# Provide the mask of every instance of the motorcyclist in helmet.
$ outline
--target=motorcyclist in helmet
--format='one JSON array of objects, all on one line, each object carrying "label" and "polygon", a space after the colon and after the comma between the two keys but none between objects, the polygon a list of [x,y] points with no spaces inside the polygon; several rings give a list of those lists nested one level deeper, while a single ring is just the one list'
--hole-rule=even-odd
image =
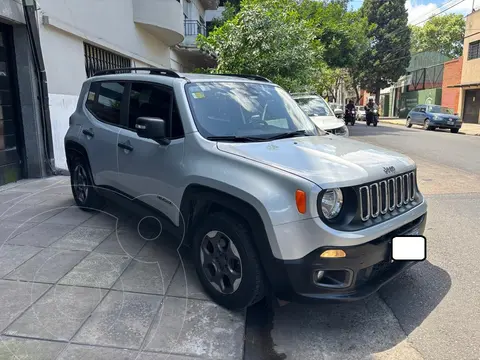
[{"label": "motorcyclist in helmet", "polygon": [[348,104],[346,105],[346,109],[350,110],[350,111],[355,109],[355,106],[353,100],[350,100]]},{"label": "motorcyclist in helmet", "polygon": [[377,106],[374,101],[373,98],[370,98],[367,104],[364,108],[365,108],[367,120],[373,121],[373,110],[377,109]]}]

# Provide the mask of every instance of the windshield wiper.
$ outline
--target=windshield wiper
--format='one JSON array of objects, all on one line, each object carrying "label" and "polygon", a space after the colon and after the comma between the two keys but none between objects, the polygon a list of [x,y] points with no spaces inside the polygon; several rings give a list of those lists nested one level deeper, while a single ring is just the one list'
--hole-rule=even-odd
[{"label": "windshield wiper", "polygon": [[263,138],[252,137],[240,136],[211,136],[206,138],[208,139],[206,140],[217,141],[223,141],[242,142],[256,142],[265,141],[265,139]]},{"label": "windshield wiper", "polygon": [[274,135],[270,137],[264,139],[266,140],[272,140],[283,139],[297,136],[302,135],[306,135],[306,131],[304,130],[298,130],[296,131],[288,132],[275,135]]}]

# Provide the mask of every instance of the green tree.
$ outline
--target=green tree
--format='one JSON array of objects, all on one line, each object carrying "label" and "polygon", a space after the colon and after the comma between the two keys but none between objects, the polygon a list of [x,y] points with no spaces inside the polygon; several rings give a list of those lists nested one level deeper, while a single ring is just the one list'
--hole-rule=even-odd
[{"label": "green tree", "polygon": [[318,72],[316,65],[319,60],[316,52],[321,50],[319,45],[314,43],[314,35],[308,22],[301,18],[298,9],[298,3],[294,0],[244,0],[241,5],[241,9],[233,18],[228,20],[220,27],[216,28],[206,37],[200,35],[197,39],[198,45],[202,50],[216,54],[218,67],[212,71],[219,73],[235,73],[256,74],[264,76],[279,84],[290,91],[301,91],[311,89],[312,83],[316,78]]},{"label": "green tree", "polygon": [[415,53],[427,51],[439,52],[446,56],[453,58],[461,56],[463,51],[463,39],[465,31],[465,20],[463,16],[458,14],[448,14],[430,18],[422,27],[418,26],[411,26],[412,33],[411,46],[411,52]]},{"label": "green tree", "polygon": [[410,41],[411,31],[407,24],[408,22],[408,15],[405,6],[405,0],[386,1],[384,0],[365,0],[362,6],[361,10],[367,19],[370,27],[367,33],[370,42],[368,47],[364,54],[359,58],[359,66],[361,66],[359,73],[359,81],[361,86],[370,92],[374,92],[376,96],[376,102],[379,103],[380,89],[390,86],[393,82],[397,81],[400,76],[404,75],[410,61]]}]

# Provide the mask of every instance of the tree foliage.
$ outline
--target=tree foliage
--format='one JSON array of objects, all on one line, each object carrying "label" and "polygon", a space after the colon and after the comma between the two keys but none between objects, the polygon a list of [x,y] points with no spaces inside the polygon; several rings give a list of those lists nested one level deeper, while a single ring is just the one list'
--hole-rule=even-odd
[{"label": "tree foliage", "polygon": [[376,93],[376,100],[378,104],[380,89],[390,86],[393,82],[397,81],[400,76],[404,75],[410,61],[410,41],[411,31],[407,24],[408,22],[408,15],[405,6],[405,0],[386,1],[382,0],[365,0],[362,6],[361,10],[369,23],[370,27],[367,33],[370,43],[368,49],[359,59],[359,81],[362,87],[368,91]]},{"label": "tree foliage", "polygon": [[305,90],[311,86],[312,78],[319,71],[314,67],[319,60],[317,56],[321,46],[314,42],[314,35],[307,21],[300,16],[297,2],[293,0],[244,0],[241,4],[241,9],[234,17],[224,22],[222,26],[216,28],[206,37],[200,35],[197,39],[198,46],[202,49],[216,54],[218,66],[213,72],[224,73],[234,73],[257,74],[264,76],[279,84],[288,90],[294,91]]},{"label": "tree foliage", "polygon": [[448,14],[430,18],[422,27],[418,26],[411,26],[412,33],[411,44],[411,52],[415,53],[427,51],[439,52],[446,56],[453,58],[461,56],[463,51],[463,38],[465,31],[465,20],[463,16],[458,14]]}]

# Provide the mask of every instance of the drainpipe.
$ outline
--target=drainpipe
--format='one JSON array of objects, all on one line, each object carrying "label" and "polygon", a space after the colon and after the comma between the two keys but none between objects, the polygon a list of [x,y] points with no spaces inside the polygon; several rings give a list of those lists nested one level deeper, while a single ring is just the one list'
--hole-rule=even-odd
[{"label": "drainpipe", "polygon": [[46,72],[41,49],[38,25],[36,17],[36,0],[22,0],[25,20],[30,45],[34,61],[38,91],[38,99],[40,103],[43,142],[45,161],[48,175],[57,175],[54,164],[53,144],[50,117],[48,92]]}]

